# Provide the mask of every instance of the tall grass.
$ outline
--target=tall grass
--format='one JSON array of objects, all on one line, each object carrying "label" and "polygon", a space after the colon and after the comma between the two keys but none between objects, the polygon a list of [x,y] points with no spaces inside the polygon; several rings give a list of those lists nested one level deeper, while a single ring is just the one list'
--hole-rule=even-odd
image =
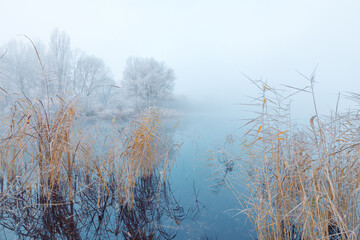
[{"label": "tall grass", "polygon": [[[156,171],[162,171],[164,176],[168,165],[168,159],[169,145],[165,143],[161,130],[160,119],[155,111],[142,113],[127,127],[119,130],[114,120],[112,125],[113,131],[102,140],[97,139],[93,131],[83,132],[80,124],[75,131],[74,124],[79,122],[76,102],[59,98],[44,104],[38,100],[33,102],[28,99],[23,100],[19,99],[11,110],[11,114],[4,120],[5,126],[0,142],[0,202],[5,206],[7,201],[12,201],[20,194],[27,193],[29,197],[36,196],[37,201],[30,203],[43,205],[60,204],[72,204],[77,201],[78,195],[87,189],[92,189],[96,191],[98,196],[98,207],[103,198],[111,196],[116,199],[119,205],[127,205],[131,207],[134,196],[134,190],[138,178],[148,177]],[[64,199],[62,203],[57,202],[58,199]],[[160,177],[162,182],[165,177]]]},{"label": "tall grass", "polygon": [[319,116],[316,104],[314,90],[314,78],[310,77],[310,86],[296,91],[311,93],[314,103],[314,110],[315,114],[309,121],[308,125],[297,127],[293,123],[290,116],[290,108],[288,96],[260,81],[253,81],[261,91],[260,96],[254,99],[253,105],[258,106],[257,116],[249,121],[246,125],[249,130],[241,141],[241,163],[249,195],[244,196],[231,180],[227,183],[241,203],[244,210],[253,222],[258,239],[360,239],[360,125],[360,111],[349,111],[341,114],[337,109],[328,116]]}]

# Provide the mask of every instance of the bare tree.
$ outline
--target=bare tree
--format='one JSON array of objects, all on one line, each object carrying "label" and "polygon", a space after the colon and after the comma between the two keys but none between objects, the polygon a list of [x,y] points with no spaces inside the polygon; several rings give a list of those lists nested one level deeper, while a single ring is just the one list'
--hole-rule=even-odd
[{"label": "bare tree", "polygon": [[53,77],[56,83],[53,87],[55,87],[57,93],[63,94],[67,88],[69,83],[71,73],[72,55],[70,40],[70,37],[65,32],[55,29],[51,35],[49,46],[49,59],[50,71],[54,72]]},{"label": "bare tree", "polygon": [[39,89],[40,85],[40,67],[37,61],[36,53],[31,45],[26,43],[23,41],[16,41],[14,40],[9,42],[6,46],[6,54],[2,56],[2,61],[0,67],[0,73],[1,71],[0,80],[1,86],[11,92],[18,93],[30,97],[35,94]]},{"label": "bare tree", "polygon": [[156,61],[155,59],[151,58],[130,57],[127,61],[126,67],[123,73],[123,85],[127,91],[129,97],[135,99],[138,108],[158,106],[163,103],[171,97],[174,86],[175,75],[173,70],[165,66],[165,64],[161,62]]},{"label": "bare tree", "polygon": [[85,55],[79,59],[76,63],[73,82],[73,90],[78,94],[82,94],[87,97],[93,94],[97,89],[107,85],[112,85],[112,79],[109,74],[108,70],[107,70],[103,61],[97,57]]},{"label": "bare tree", "polygon": [[115,83],[111,74],[101,59],[71,49],[69,36],[65,33],[55,29],[52,34],[47,48],[40,42],[34,42],[29,38],[25,36],[29,41],[24,38],[23,41],[11,41],[6,45],[0,47],[0,87],[7,92],[20,94],[29,98],[53,97],[57,95],[63,96],[70,93],[81,97],[81,102],[92,107],[99,105],[106,106],[116,91],[114,88]]},{"label": "bare tree", "polygon": [[113,79],[114,78],[108,77],[103,79],[103,83],[96,88],[95,93],[95,94],[97,101],[105,107],[106,107],[111,99],[115,96],[117,88]]}]

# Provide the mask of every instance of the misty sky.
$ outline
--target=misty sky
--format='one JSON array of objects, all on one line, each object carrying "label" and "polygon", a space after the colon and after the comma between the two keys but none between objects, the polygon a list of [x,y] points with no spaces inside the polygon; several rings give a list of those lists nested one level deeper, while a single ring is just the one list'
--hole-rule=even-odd
[{"label": "misty sky", "polygon": [[[286,84],[296,86],[304,86],[308,83],[296,71],[309,75],[317,66],[317,90],[320,104],[334,107],[337,93],[341,91],[351,91],[360,92],[360,1],[304,0],[299,1],[243,0],[225,0],[221,1],[201,0],[126,0],[80,0],[72,1],[30,0],[0,0],[0,8],[1,44],[18,37],[17,34],[25,34],[35,40],[39,39],[47,43],[52,30],[56,27],[67,32],[71,38],[73,48],[78,48],[103,59],[112,71],[116,80],[120,81],[127,56],[153,57],[164,62],[174,70],[177,78],[175,91],[197,101],[208,101],[223,107],[245,101],[244,95],[252,95],[257,91],[242,74],[243,73],[255,79],[262,78],[274,84]],[[300,109],[305,110],[311,102],[301,100],[301,104],[295,105]],[[304,99],[310,97],[303,94]]]}]

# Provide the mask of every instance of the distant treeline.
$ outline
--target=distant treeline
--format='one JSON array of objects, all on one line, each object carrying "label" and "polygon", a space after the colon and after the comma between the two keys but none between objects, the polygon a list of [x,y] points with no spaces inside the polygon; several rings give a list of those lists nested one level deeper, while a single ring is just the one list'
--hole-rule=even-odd
[{"label": "distant treeline", "polygon": [[173,92],[175,77],[174,71],[166,66],[152,58],[129,57],[121,80],[115,80],[110,70],[105,64],[103,60],[95,56],[89,55],[80,50],[72,48],[69,34],[55,29],[52,33],[48,44],[38,41],[34,41],[26,36],[11,41],[0,48],[0,83],[2,100],[0,104],[3,109],[11,107],[14,100],[19,96],[31,99],[46,101],[58,96],[62,98],[78,98],[82,109],[85,114],[92,115],[110,108],[114,112],[129,110],[138,110],[161,106],[173,99]]}]

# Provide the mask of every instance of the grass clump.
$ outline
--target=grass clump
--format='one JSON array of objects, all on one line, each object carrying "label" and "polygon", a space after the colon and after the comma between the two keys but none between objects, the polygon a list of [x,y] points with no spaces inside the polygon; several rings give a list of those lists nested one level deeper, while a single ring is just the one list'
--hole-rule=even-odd
[{"label": "grass clump", "polygon": [[[133,200],[135,186],[138,178],[149,177],[161,167],[164,167],[164,176],[167,169],[169,146],[163,142],[163,136],[160,130],[160,119],[155,111],[144,113],[136,118],[129,126],[119,130],[114,120],[112,124],[112,133],[97,138],[93,131],[83,131],[81,121],[76,113],[76,103],[59,98],[44,104],[40,101],[19,100],[15,103],[10,116],[5,119],[3,127],[4,133],[0,142],[0,184],[1,188],[0,200],[3,205],[14,200],[18,194],[27,193],[29,197],[36,200],[30,204],[50,205],[55,204],[72,204],[76,202],[79,194],[90,189],[98,193],[98,206],[103,198],[111,197],[117,200],[119,205],[126,205]],[[53,199],[59,199],[60,195],[63,202],[52,203]]]},{"label": "grass clump", "polygon": [[122,121],[123,128],[114,121],[103,123],[99,129],[91,125],[83,125],[83,121],[78,116],[75,102],[59,99],[46,105],[40,101],[18,100],[12,109],[12,114],[3,121],[3,134],[0,141],[0,180],[1,185],[0,200],[0,225],[4,237],[16,235],[20,239],[86,239],[90,238],[103,239],[117,238],[132,239],[173,239],[177,234],[178,226],[185,216],[185,211],[178,203],[166,178],[168,172],[170,143],[162,127],[157,111],[150,111],[141,113],[127,125]]},{"label": "grass clump", "polygon": [[2,196],[7,191],[12,191],[16,189],[23,190],[35,191],[38,196],[49,198],[52,192],[60,190],[59,187],[65,185],[69,187],[71,196],[72,192],[72,185],[74,158],[75,151],[70,136],[75,117],[75,108],[73,104],[66,104],[62,99],[56,108],[50,109],[46,107],[39,101],[33,103],[28,100],[18,100],[13,107],[11,116],[5,121],[9,127],[0,143],[1,151],[1,179],[5,179],[2,188]]},{"label": "grass clump", "polygon": [[328,116],[319,116],[316,104],[314,90],[314,78],[310,77],[310,86],[296,91],[307,92],[313,95],[315,114],[310,120],[308,125],[297,127],[292,122],[290,116],[289,98],[280,91],[272,88],[262,81],[253,81],[261,91],[260,97],[254,99],[254,104],[260,107],[256,117],[248,122],[246,126],[250,128],[242,140],[240,158],[244,176],[248,188],[246,198],[233,180],[226,183],[238,198],[255,227],[257,239],[360,239],[360,115],[359,111],[349,111],[345,113],[341,113],[337,110]]}]

